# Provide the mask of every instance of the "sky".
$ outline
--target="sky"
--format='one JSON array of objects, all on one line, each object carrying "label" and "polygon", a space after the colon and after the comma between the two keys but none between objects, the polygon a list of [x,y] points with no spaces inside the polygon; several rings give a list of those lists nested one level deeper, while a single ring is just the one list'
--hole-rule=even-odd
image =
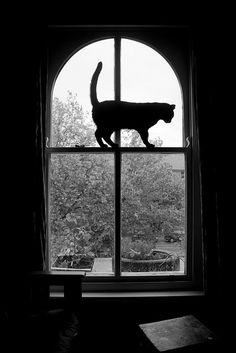
[{"label": "sky", "polygon": [[[165,58],[152,48],[142,43],[133,40],[125,39],[121,39],[121,100],[133,102],[163,102],[176,105],[174,118],[170,124],[165,124],[162,120],[149,130],[150,139],[160,137],[163,142],[163,147],[182,147],[182,99],[181,88],[175,72]],[[97,93],[99,101],[108,100],[114,100],[114,39],[104,39],[88,45],[78,51],[65,63],[55,81],[53,91],[53,96],[65,101],[68,90],[78,95],[78,101],[85,111],[91,112],[90,93],[89,91],[91,78],[98,62],[102,61],[103,67],[98,79]]]}]

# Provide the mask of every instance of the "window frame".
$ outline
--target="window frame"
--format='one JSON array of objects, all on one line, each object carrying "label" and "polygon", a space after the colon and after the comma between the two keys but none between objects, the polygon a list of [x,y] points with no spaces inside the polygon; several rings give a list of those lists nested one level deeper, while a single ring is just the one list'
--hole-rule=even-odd
[{"label": "window frame", "polygon": [[[150,150],[145,147],[120,147],[116,150],[97,147],[88,147],[81,149],[70,147],[46,147],[46,173],[47,217],[48,217],[48,167],[51,154],[56,153],[110,153],[114,154],[115,171],[116,209],[115,241],[116,255],[114,276],[86,276],[82,287],[86,291],[105,291],[161,290],[190,290],[203,288],[203,269],[201,220],[200,185],[200,180],[198,162],[198,151],[196,123],[194,106],[193,73],[193,56],[188,28],[180,26],[187,38],[187,55],[188,67],[184,75],[179,72],[178,76],[182,90],[184,128],[183,133],[183,145],[188,137],[185,147],[156,147],[154,151]],[[185,209],[187,222],[186,227],[188,238],[188,243],[186,251],[187,257],[186,265],[187,269],[186,274],[147,276],[126,276],[118,275],[120,271],[120,199],[121,155],[126,152],[133,153],[141,152],[146,153],[185,153],[185,171],[187,188],[186,193]],[[162,55],[160,48],[155,45],[155,33],[161,32],[160,43],[165,43],[165,33],[167,33],[167,44],[172,41],[171,34],[175,31],[176,27],[163,28],[162,26],[79,26],[73,27],[49,26],[49,32],[52,33],[51,38],[55,38],[59,41],[60,33],[64,36],[64,43],[54,55],[53,45],[49,40],[48,51],[48,71],[46,125],[46,138],[48,142],[50,135],[50,117],[53,86],[59,72],[66,62],[79,50],[85,46],[102,39],[114,38],[115,44],[115,99],[120,101],[120,58],[121,38],[135,40],[151,47]],[[115,141],[120,143],[120,133],[115,133]],[[175,69],[175,61],[168,60],[171,66]],[[73,34],[71,43],[66,43],[71,34]],[[152,40],[149,42],[145,39],[149,33]],[[49,236],[49,217],[47,219],[47,231]],[[49,259],[49,249],[47,243],[47,259]],[[49,270],[49,261],[47,265]],[[166,55],[162,54],[165,59]]]}]

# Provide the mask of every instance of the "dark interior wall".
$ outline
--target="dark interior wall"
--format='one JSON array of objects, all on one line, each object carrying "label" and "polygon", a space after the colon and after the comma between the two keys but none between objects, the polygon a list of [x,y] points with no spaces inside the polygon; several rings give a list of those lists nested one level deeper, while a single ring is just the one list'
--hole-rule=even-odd
[{"label": "dark interior wall", "polygon": [[[204,224],[204,238],[206,261],[205,273],[206,271],[207,294],[206,298],[170,298],[165,299],[121,300],[106,301],[84,300],[83,314],[85,318],[95,318],[95,323],[100,317],[105,322],[107,318],[115,317],[118,323],[131,317],[137,322],[155,320],[191,312],[205,318],[220,329],[228,311],[228,301],[226,295],[228,286],[223,279],[226,268],[226,254],[225,229],[224,225],[227,217],[226,203],[224,191],[225,187],[225,176],[220,162],[225,160],[226,149],[220,150],[219,142],[224,131],[218,119],[223,110],[221,94],[218,87],[223,85],[225,78],[222,71],[222,64],[227,62],[226,51],[219,51],[219,38],[221,38],[221,50],[224,45],[221,29],[216,23],[204,24],[193,21],[192,28],[196,51],[198,88],[198,108],[201,160],[203,166],[202,175],[203,210]],[[4,224],[3,257],[5,280],[3,284],[5,296],[2,301],[2,306],[7,308],[11,315],[22,315],[28,308],[26,290],[26,276],[32,256],[32,236],[33,224],[32,207],[34,200],[34,143],[33,138],[34,134],[35,108],[37,104],[35,83],[37,75],[39,60],[45,34],[44,26],[33,22],[28,25],[20,25],[16,27],[14,33],[9,35],[4,57],[6,64],[3,71],[6,82],[4,89],[6,97],[3,102],[4,107],[3,131],[9,131],[3,135],[4,178],[3,187],[5,191],[3,220]]]}]

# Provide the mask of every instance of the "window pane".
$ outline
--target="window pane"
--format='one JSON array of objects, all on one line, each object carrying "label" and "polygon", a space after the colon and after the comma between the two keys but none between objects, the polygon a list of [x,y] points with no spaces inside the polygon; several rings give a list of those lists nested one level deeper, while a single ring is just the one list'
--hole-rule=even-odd
[{"label": "window pane", "polygon": [[[156,146],[173,147],[182,147],[183,143],[182,141],[183,137],[182,133],[183,129],[182,120],[182,97],[180,85],[176,75],[172,68],[162,55],[150,47],[134,40],[122,39],[121,44],[121,100],[132,102],[155,102],[175,104],[174,117],[169,125],[160,120],[156,125],[149,129],[150,139],[154,142]],[[138,134],[133,134],[133,130],[122,132],[122,146],[144,146]]]},{"label": "window pane", "polygon": [[50,251],[51,268],[56,269],[63,269],[80,270],[84,269],[93,274],[109,274],[113,273],[112,264],[114,237],[114,161],[113,154],[85,154],[55,154],[51,155],[49,175],[49,187],[50,193],[49,197]]},{"label": "window pane", "polygon": [[53,93],[51,125],[51,131],[50,146],[55,147],[69,147],[77,145],[94,146],[98,146],[94,136],[95,126],[92,119],[91,112],[92,107],[90,100],[90,85],[91,79],[99,61],[103,62],[103,68],[99,76],[97,88],[98,101],[109,100],[114,100],[114,39],[106,39],[91,44],[81,49],[69,59],[60,72],[55,82]]},{"label": "window pane", "polygon": [[184,154],[179,153],[171,154],[137,153],[124,153],[122,156],[122,176],[121,180],[122,190],[121,198],[122,202],[121,209],[122,224],[121,255],[121,269],[124,275],[144,274],[167,273],[166,271],[179,271],[176,273],[183,273],[186,260],[186,240],[185,223],[185,163]]}]

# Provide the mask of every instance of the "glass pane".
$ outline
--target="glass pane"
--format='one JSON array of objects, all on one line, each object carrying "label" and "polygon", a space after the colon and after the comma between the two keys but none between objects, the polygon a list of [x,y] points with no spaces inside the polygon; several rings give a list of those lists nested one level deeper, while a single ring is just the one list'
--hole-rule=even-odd
[{"label": "glass pane", "polygon": [[[131,102],[143,103],[148,102],[157,102],[162,103],[175,104],[174,115],[170,125],[161,120],[155,125],[149,129],[150,141],[157,146],[170,147],[182,147],[183,143],[182,104],[182,97],[180,85],[176,75],[172,68],[162,55],[150,47],[134,40],[122,39],[121,44],[121,100]],[[121,136],[122,146],[144,146],[138,134],[134,134],[132,129],[129,131],[123,131]]]},{"label": "glass pane", "polygon": [[49,209],[50,257],[51,269],[56,269],[85,270],[94,275],[113,274],[112,264],[114,236],[114,154],[51,154],[49,177]]},{"label": "glass pane", "polygon": [[105,39],[91,44],[81,49],[69,59],[60,72],[55,82],[52,98],[51,132],[50,147],[74,147],[75,145],[98,146],[97,142],[94,135],[95,129],[95,125],[92,119],[91,112],[92,107],[90,100],[90,85],[91,79],[99,61],[102,61],[103,67],[98,79],[97,94],[99,101],[108,100],[114,100],[114,39]]},{"label": "glass pane", "polygon": [[185,161],[184,154],[179,153],[171,154],[137,153],[124,153],[122,156],[122,173],[121,184],[122,189],[121,200],[122,233],[121,246],[121,269],[123,275],[160,274],[165,274],[176,271],[183,275],[186,261],[186,251],[185,210]]}]

